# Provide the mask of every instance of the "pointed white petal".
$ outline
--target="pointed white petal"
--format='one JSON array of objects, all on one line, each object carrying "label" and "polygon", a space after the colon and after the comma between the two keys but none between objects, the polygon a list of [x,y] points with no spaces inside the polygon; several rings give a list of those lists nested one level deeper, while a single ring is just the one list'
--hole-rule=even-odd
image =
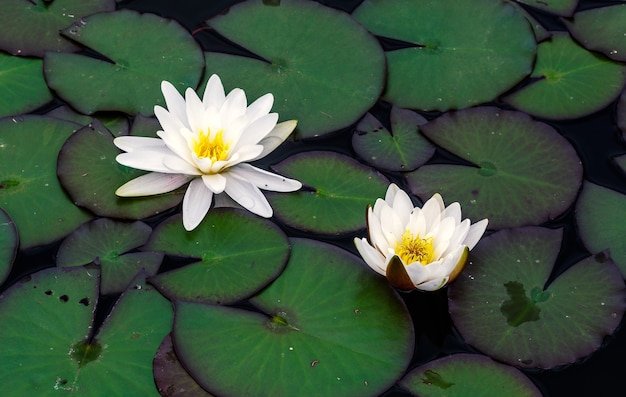
[{"label": "pointed white petal", "polygon": [[[202,102],[193,89],[189,88],[185,91],[186,111],[187,117],[191,132],[195,135],[201,132],[208,132],[208,128],[209,126],[205,116],[205,111]],[[216,132],[215,130],[210,132]]]},{"label": "pointed white petal", "polygon": [[418,285],[428,280],[429,272],[426,266],[421,265],[419,262],[415,262],[415,263],[407,265],[405,269],[406,269],[407,273],[414,284]]},{"label": "pointed white petal", "polygon": [[488,223],[488,219],[484,219],[472,225],[471,225],[470,229],[462,244],[466,245],[471,251],[478,242],[484,233],[487,227]]},{"label": "pointed white petal", "polygon": [[399,240],[400,242],[405,231],[405,225],[395,212],[390,207],[386,206],[381,209],[381,213],[380,218],[381,222],[381,226],[384,235],[387,240],[390,247],[395,247],[395,246]]},{"label": "pointed white petal", "polygon": [[161,84],[161,88],[167,107],[168,111],[175,117],[183,123],[187,124],[186,106],[185,101],[181,94],[178,91],[171,83],[167,81],[163,81]]},{"label": "pointed white petal", "polygon": [[204,182],[199,178],[195,178],[190,184],[185,193],[182,206],[183,224],[186,230],[190,231],[196,228],[204,218],[210,207],[212,200],[213,193],[205,187]]},{"label": "pointed white petal", "polygon": [[420,208],[415,208],[409,217],[409,221],[407,227],[410,232],[413,236],[419,236],[423,237],[427,234],[426,227],[426,221],[423,212]]},{"label": "pointed white petal", "polygon": [[219,174],[209,174],[201,176],[206,187],[214,193],[217,194],[221,193],[225,190],[227,179],[223,175]]},{"label": "pointed white petal", "polygon": [[182,134],[178,132],[173,132],[170,130],[163,131],[158,131],[157,134],[162,140],[169,150],[185,161],[192,165],[193,165],[193,161],[191,155],[191,151],[188,142]]},{"label": "pointed white petal", "polygon": [[273,95],[271,93],[267,93],[256,100],[248,106],[246,113],[249,119],[253,121],[269,113],[273,105],[274,99]]},{"label": "pointed white petal", "polygon": [[225,98],[225,94],[223,86],[221,81],[218,75],[214,74],[209,78],[206,86],[202,101],[205,108],[213,107],[216,109],[220,109],[224,102]]},{"label": "pointed white petal", "polygon": [[221,118],[222,125],[225,126],[229,125],[233,121],[238,118],[245,115],[247,106],[245,92],[239,88],[235,88],[227,95],[223,105],[220,110]]},{"label": "pointed white petal", "polygon": [[401,190],[395,183],[391,183],[388,187],[385,197],[384,201],[390,206],[393,206],[393,202],[397,193]]},{"label": "pointed white petal", "polygon": [[132,152],[138,150],[156,150],[164,148],[165,146],[164,142],[160,139],[156,138],[145,137],[131,136],[121,136],[123,137],[118,137],[113,140],[114,145],[120,149],[126,152]]},{"label": "pointed white petal", "polygon": [[124,197],[133,197],[153,195],[170,192],[187,183],[191,178],[190,176],[178,174],[166,174],[153,172],[138,177],[126,183],[117,189],[115,193],[116,195]]},{"label": "pointed white petal", "polygon": [[444,210],[442,217],[444,218],[447,217],[452,217],[457,225],[461,222],[461,208],[459,203],[457,202],[455,202],[451,204]]},{"label": "pointed white petal", "polygon": [[234,150],[236,150],[240,147],[247,145],[255,145],[271,132],[276,125],[278,118],[278,113],[271,113],[257,119],[257,120],[247,126],[241,133],[240,137]]},{"label": "pointed white petal", "polygon": [[395,195],[392,202],[391,206],[393,207],[394,211],[403,221],[406,224],[414,207],[408,195],[402,190],[398,190]]},{"label": "pointed white petal", "polygon": [[441,278],[439,278],[422,283],[423,284],[416,285],[416,288],[423,291],[435,291],[440,289],[445,286],[448,280],[448,276]]},{"label": "pointed white petal", "polygon": [[258,156],[250,161],[257,160],[264,157],[270,153],[280,145],[292,132],[296,127],[297,123],[296,119],[283,122],[279,123],[275,126],[271,132],[258,142],[258,144],[263,146],[263,150]]},{"label": "pointed white petal", "polygon": [[434,240],[435,258],[440,258],[444,251],[448,248],[450,239],[454,233],[455,229],[455,220],[451,217],[447,217],[442,220],[432,232],[432,236]]},{"label": "pointed white petal", "polygon": [[165,173],[177,173],[164,166],[163,159],[168,156],[174,156],[169,149],[166,148],[161,151],[137,151],[126,153],[122,153],[116,156],[116,161],[125,166],[142,170]]},{"label": "pointed white petal", "polygon": [[442,200],[440,194],[435,194],[432,198],[426,201],[422,208],[422,212],[424,216],[426,224],[425,227],[426,233],[434,229],[440,221],[442,212],[445,208]]},{"label": "pointed white petal", "polygon": [[168,111],[164,108],[160,106],[155,106],[154,109],[155,114],[163,130],[173,133],[178,133],[181,129],[185,128],[189,128],[186,118],[184,122]]},{"label": "pointed white petal", "polygon": [[370,207],[368,210],[367,225],[368,223],[368,232],[370,240],[373,246],[381,252],[387,252],[389,247],[387,239],[384,237],[379,218],[375,215]]},{"label": "pointed white petal", "polygon": [[386,261],[384,256],[369,244],[365,238],[360,239],[355,237],[354,243],[359,253],[368,266],[369,266],[378,273],[384,276],[385,274]]},{"label": "pointed white petal", "polygon": [[200,170],[179,157],[171,155],[163,158],[162,163],[166,169],[173,173],[177,173],[191,175],[200,175],[202,174]]},{"label": "pointed white petal", "polygon": [[300,189],[303,185],[298,181],[281,176],[258,168],[246,163],[242,163],[230,168],[225,172],[229,175],[233,175],[243,181],[246,181],[253,184],[260,189],[281,192],[290,192]]},{"label": "pointed white petal", "polygon": [[249,183],[243,182],[236,178],[229,178],[226,185],[225,192],[238,203],[249,211],[266,218],[271,217],[273,213],[272,209],[267,200],[257,187]]}]

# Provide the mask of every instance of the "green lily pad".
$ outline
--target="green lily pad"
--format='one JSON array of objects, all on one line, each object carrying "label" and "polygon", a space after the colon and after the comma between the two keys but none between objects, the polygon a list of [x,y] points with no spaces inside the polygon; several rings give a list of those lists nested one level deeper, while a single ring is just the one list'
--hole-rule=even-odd
[{"label": "green lily pad", "polygon": [[251,301],[261,312],[194,303],[177,302],[173,336],[176,351],[183,365],[203,388],[222,396],[376,396],[391,386],[404,373],[413,352],[414,336],[412,323],[403,302],[384,280],[364,268],[361,261],[349,253],[331,245],[310,240],[294,239],[289,263],[280,277]]},{"label": "green lily pad", "polygon": [[514,86],[531,72],[536,46],[534,34],[527,20],[506,2],[486,0],[390,0],[384,1],[366,0],[352,13],[355,18],[376,35],[406,42],[411,47],[387,52],[388,72],[387,84],[383,99],[401,107],[425,110],[444,110],[464,108],[493,100]]},{"label": "green lily pad", "polygon": [[22,113],[26,113],[52,100],[52,96],[43,78],[42,63],[41,59],[31,59],[16,57],[0,52],[0,91],[2,94],[0,97],[0,117],[15,115]]},{"label": "green lily pad", "polygon": [[151,227],[142,222],[126,223],[118,222],[105,218],[101,218],[82,225],[73,232],[62,242],[57,253],[57,266],[64,267],[85,265],[93,262],[101,266],[101,279],[100,294],[118,293],[123,291],[143,268],[148,276],[156,274],[164,256],[162,252],[127,252],[146,243],[152,231]]},{"label": "green lily pad", "polygon": [[19,232],[22,249],[46,244],[62,238],[82,223],[90,219],[90,215],[73,204],[60,185],[55,172],[58,153],[65,139],[71,134],[78,125],[45,116],[21,116],[0,120],[0,205],[12,218]]},{"label": "green lily pad", "polygon": [[572,36],[587,49],[601,52],[612,59],[620,61],[626,61],[626,36],[624,31],[624,27],[626,19],[626,4],[618,4],[616,5],[582,11],[575,14],[572,21],[564,20],[565,23]]},{"label": "green lily pad", "polygon": [[61,393],[85,396],[118,396],[127,395],[158,396],[152,375],[152,359],[163,337],[169,332],[172,322],[172,305],[151,287],[138,283],[122,295],[100,329],[95,334],[91,334],[98,293],[98,270],[81,267],[67,268],[50,268],[29,276],[7,290],[0,299],[0,316],[3,326],[0,330],[0,342],[4,348],[0,351],[0,381],[16,396],[52,396]]},{"label": "green lily pad", "polygon": [[578,4],[578,0],[551,0],[547,1],[535,0],[515,0],[520,3],[528,5],[532,7],[549,13],[558,15],[563,16],[571,16],[574,12]]},{"label": "green lily pad", "polygon": [[155,356],[153,364],[154,377],[159,391],[162,396],[173,397],[184,397],[188,396],[199,397],[211,397],[212,395],[200,387],[184,368],[177,357],[173,345],[171,335],[167,335],[164,339]]},{"label": "green lily pad", "polygon": [[366,224],[365,210],[368,205],[373,205],[377,198],[384,197],[389,182],[383,175],[349,157],[339,153],[323,151],[309,151],[296,154],[271,167],[280,174],[300,181],[304,187],[299,191],[279,194],[268,192],[267,197],[274,211],[274,216],[284,224],[305,232],[327,235],[343,235],[365,228]]},{"label": "green lily pad", "polygon": [[44,71],[48,84],[58,95],[81,113],[91,114],[97,111],[120,111],[132,115],[139,113],[150,116],[155,105],[165,105],[160,89],[161,81],[166,80],[183,90],[188,87],[195,87],[201,77],[204,59],[201,49],[188,32],[176,22],[150,14],[141,14],[127,9],[114,12],[96,14],[85,18],[63,30],[62,34],[102,55],[106,60],[75,54],[47,52],[44,58]]},{"label": "green lily pad", "polygon": [[[128,135],[129,127],[128,120],[125,115],[116,113],[102,113],[95,116],[114,136]],[[66,106],[60,106],[45,114],[48,116],[74,122],[83,126],[85,126],[93,122],[94,117],[83,115]]]},{"label": "green lily pad", "polygon": [[497,363],[488,357],[476,354],[454,354],[422,365],[408,373],[403,379],[400,384],[413,394],[423,397],[464,397],[468,396],[499,397],[505,395],[509,397],[541,397],[542,395],[538,388],[520,371],[515,368]]},{"label": "green lily pad", "polygon": [[391,111],[391,133],[371,114],[367,113],[361,121],[357,124],[356,131],[352,138],[352,145],[357,155],[374,167],[394,171],[410,171],[425,163],[434,153],[435,147],[420,134],[419,127],[428,121],[419,114],[409,110],[398,108],[394,106]]},{"label": "green lily pad", "polygon": [[115,195],[116,188],[146,172],[120,165],[115,159],[121,152],[113,143],[114,136],[98,121],[94,120],[91,124],[79,130],[70,137],[63,146],[59,155],[57,166],[58,179],[77,205],[88,209],[95,214],[100,216],[130,219],[140,219],[161,213],[166,210],[179,204],[183,197],[184,189],[180,189],[160,195],[133,198],[119,197]]},{"label": "green lily pad", "polygon": [[357,121],[378,99],[384,85],[385,57],[379,43],[368,32],[345,13],[324,6],[316,2],[301,0],[282,0],[277,7],[264,0],[245,1],[230,8],[228,12],[217,16],[206,22],[214,29],[226,38],[259,56],[262,60],[217,53],[207,53],[205,81],[213,73],[218,73],[226,87],[242,87],[250,99],[271,92],[275,98],[273,110],[279,113],[281,119],[298,119],[296,136],[300,138],[314,137],[343,128]]},{"label": "green lily pad", "polygon": [[565,33],[554,32],[550,40],[546,40],[538,46],[537,59],[531,78],[535,80],[504,98],[504,101],[518,109],[536,116],[548,119],[569,119],[581,117],[595,112],[606,106],[619,95],[626,81],[626,65],[611,60],[588,51],[576,43]]},{"label": "green lily pad", "polygon": [[450,313],[454,324],[466,342],[495,359],[519,367],[547,369],[573,362],[592,353],[600,347],[605,336],[612,334],[621,321],[626,305],[626,290],[622,276],[614,262],[601,253],[587,258],[575,264],[546,285],[561,244],[562,231],[537,227],[502,230],[483,239],[474,250],[467,266],[448,291]]},{"label": "green lily pad", "polygon": [[514,0],[507,0],[516,10],[519,13],[525,17],[531,25],[537,42],[543,41],[547,39],[551,36],[551,33],[539,22],[527,11]]},{"label": "green lily pad", "polygon": [[0,49],[15,55],[43,57],[45,51],[69,52],[75,51],[79,48],[70,40],[61,36],[58,32],[83,17],[98,12],[115,10],[115,0],[2,0],[0,4],[0,25],[3,29],[0,38]]},{"label": "green lily pad", "polygon": [[161,126],[158,120],[152,117],[147,117],[140,114],[135,116],[130,133],[130,135],[137,136],[141,136],[154,138],[158,137],[156,133],[157,131],[162,130]]},{"label": "green lily pad", "polygon": [[582,180],[582,168],[580,160],[571,144],[549,125],[535,121],[521,112],[506,111],[491,107],[482,107],[445,114],[423,126],[422,131],[431,141],[457,156],[474,164],[474,166],[443,164],[426,165],[406,175],[412,192],[425,201],[438,191],[448,202],[459,202],[463,209],[463,214],[472,219],[488,218],[490,229],[540,224],[561,215],[574,201]]},{"label": "green lily pad", "polygon": [[289,247],[286,236],[274,223],[244,211],[230,208],[213,208],[197,228],[190,232],[184,230],[180,215],[174,216],[163,222],[155,229],[143,250],[162,251],[170,255],[198,260],[186,266],[157,275],[150,280],[163,294],[172,300],[196,301],[223,304],[232,303],[248,297],[262,288],[278,276],[283,269],[289,256]]},{"label": "green lily pad", "polygon": [[19,244],[19,239],[15,225],[7,213],[0,207],[0,285],[4,282],[8,276],[11,270],[11,268],[16,256]]},{"label": "green lily pad", "polygon": [[626,223],[617,220],[626,219],[626,196],[617,192],[589,182],[585,182],[579,199],[576,205],[576,220],[579,230],[580,237],[587,249],[594,253],[609,249],[611,257],[617,264],[626,279],[626,239]]}]

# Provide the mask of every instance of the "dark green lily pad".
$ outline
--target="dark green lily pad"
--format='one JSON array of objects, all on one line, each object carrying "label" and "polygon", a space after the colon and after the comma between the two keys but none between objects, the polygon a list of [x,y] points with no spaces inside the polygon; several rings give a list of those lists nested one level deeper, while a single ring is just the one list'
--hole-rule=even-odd
[{"label": "dark green lily pad", "polygon": [[43,78],[42,63],[41,59],[28,59],[13,56],[0,52],[0,93],[0,117],[15,115],[22,113],[26,113],[52,100],[52,96]]},{"label": "dark green lily pad", "polygon": [[352,145],[357,155],[374,167],[394,171],[410,171],[425,163],[434,153],[435,147],[420,134],[419,127],[428,121],[419,114],[409,110],[398,108],[394,106],[391,111],[390,119],[392,132],[390,133],[374,116],[369,113],[357,124],[356,131],[352,138]]},{"label": "dark green lily pad", "polygon": [[572,36],[587,49],[601,52],[612,59],[620,61],[626,61],[626,36],[624,33],[624,26],[626,23],[626,4],[616,4],[616,5],[597,8],[587,10],[576,13],[572,21],[564,20],[565,23]]},{"label": "dark green lily pad", "polygon": [[91,114],[97,111],[120,111],[132,115],[139,113],[151,116],[155,105],[165,105],[160,88],[161,81],[166,80],[183,90],[188,87],[195,87],[201,77],[204,59],[201,49],[188,32],[176,22],[150,14],[141,14],[126,9],[114,12],[97,14],[84,18],[62,31],[63,35],[102,55],[106,60],[75,54],[47,52],[44,58],[44,72],[49,86],[61,97],[82,113]]},{"label": "dark green lily pad", "polygon": [[406,174],[411,190],[423,200],[430,198],[434,193],[439,192],[447,202],[460,202],[465,216],[475,220],[489,218],[489,229],[496,229],[528,225],[537,225],[559,216],[573,203],[582,180],[582,169],[581,162],[571,144],[549,125],[532,120],[529,116],[519,112],[506,111],[491,107],[482,107],[445,114],[422,127],[422,132],[436,144],[474,165],[470,166],[443,164],[426,165],[411,173]]},{"label": "dark green lily pad", "polygon": [[528,12],[514,0],[507,0],[516,10],[519,13],[525,17],[531,25],[537,42],[541,42],[547,39],[551,36],[551,33],[539,22]]},{"label": "dark green lily pad", "polygon": [[43,57],[45,51],[69,52],[79,49],[73,42],[59,35],[59,31],[85,16],[102,11],[111,11],[115,9],[115,0],[2,0],[0,4],[0,26],[2,26],[2,35],[0,35],[0,49],[15,55]]},{"label": "dark green lily pad", "polygon": [[114,136],[96,119],[89,125],[82,128],[71,136],[63,146],[59,155],[57,170],[59,180],[77,205],[88,209],[95,214],[100,216],[130,219],[140,219],[161,213],[166,210],[177,205],[182,200],[184,192],[183,188],[161,195],[131,198],[115,196],[115,190],[128,181],[146,172],[120,165],[115,159],[121,152],[113,143]]},{"label": "dark green lily pad", "polygon": [[353,16],[374,34],[408,43],[410,47],[387,52],[388,76],[384,99],[400,107],[441,111],[464,108],[493,100],[516,84],[531,72],[536,46],[534,34],[527,20],[506,2],[486,0],[453,0],[443,1],[421,0],[390,0],[384,1],[366,0],[354,11]]},{"label": "dark green lily pad", "polygon": [[[125,115],[117,113],[105,113],[96,115],[96,117],[114,136],[127,135],[129,130],[129,125],[128,120]],[[74,122],[83,126],[85,126],[93,122],[94,117],[83,115],[66,106],[59,107],[45,114],[48,116]]]},{"label": "dark green lily pad", "polygon": [[96,333],[92,334],[93,319],[98,296],[98,270],[81,267],[67,268],[50,268],[30,276],[7,290],[0,299],[0,320],[4,326],[0,329],[0,343],[4,347],[0,352],[0,381],[16,396],[71,394],[86,396],[159,396],[152,375],[152,359],[163,337],[169,332],[172,322],[172,305],[154,289],[144,283],[137,282],[121,296],[102,326]]},{"label": "dark green lily pad", "polygon": [[327,235],[340,235],[354,232],[365,227],[366,219],[364,215],[367,205],[373,205],[377,198],[384,197],[389,182],[385,177],[373,169],[362,165],[354,159],[339,153],[323,151],[308,151],[291,156],[272,168],[280,174],[300,181],[304,187],[299,191],[288,193],[267,193],[267,197],[274,211],[274,216],[286,225],[306,232]]},{"label": "dark green lily pad", "polygon": [[62,144],[78,125],[45,116],[20,116],[0,120],[0,206],[11,216],[19,232],[22,249],[46,244],[62,238],[82,223],[90,219],[90,215],[73,204],[61,187],[55,173],[57,157]]},{"label": "dark green lily pad", "polygon": [[164,339],[155,356],[153,364],[154,377],[159,391],[162,396],[173,397],[211,397],[212,395],[200,387],[184,368],[178,359],[172,343],[171,335],[167,335]]},{"label": "dark green lily pad", "polygon": [[617,264],[626,279],[626,234],[626,223],[620,220],[626,219],[626,196],[617,192],[589,182],[585,182],[579,199],[576,205],[576,220],[579,230],[580,237],[587,249],[593,252],[599,252],[608,249],[612,258]]},{"label": "dark green lily pad", "polygon": [[606,106],[619,95],[626,81],[626,65],[622,64],[588,51],[576,43],[565,33],[554,32],[550,40],[546,40],[538,46],[537,59],[531,78],[536,79],[527,85],[505,97],[504,101],[517,108],[532,115],[548,119],[569,119],[581,117],[595,112]]},{"label": "dark green lily pad", "polygon": [[146,243],[152,231],[149,225],[141,222],[128,223],[118,222],[105,218],[101,218],[82,225],[73,232],[62,242],[57,253],[57,266],[64,267],[85,265],[93,262],[101,266],[101,279],[100,294],[118,293],[123,291],[143,268],[148,276],[155,275],[165,255],[161,252],[128,252]]},{"label": "dark green lily pad", "polygon": [[152,117],[147,117],[140,114],[135,116],[130,133],[130,135],[137,136],[141,136],[154,138],[158,138],[156,132],[162,129],[158,120]]},{"label": "dark green lily pad", "polygon": [[412,323],[403,302],[384,280],[367,270],[356,256],[331,245],[310,240],[293,239],[292,254],[285,270],[272,284],[250,300],[262,313],[226,307],[177,302],[173,338],[178,358],[202,387],[218,395],[227,396],[376,396],[391,386],[404,372],[413,352],[414,334]]},{"label": "dark green lily pad", "polygon": [[494,397],[541,397],[542,395],[538,388],[520,371],[515,368],[497,363],[488,357],[476,354],[454,354],[422,365],[408,373],[403,379],[400,384],[416,396],[427,397],[462,397],[471,396]]},{"label": "dark green lily pad", "polygon": [[448,291],[450,313],[454,324],[466,342],[495,359],[519,367],[548,369],[573,362],[592,353],[600,347],[605,336],[612,334],[621,321],[626,305],[626,290],[622,276],[614,262],[602,253],[587,258],[575,264],[546,285],[561,244],[562,231],[537,227],[502,230],[483,239],[472,252],[470,262]]},{"label": "dark green lily pad", "polygon": [[0,285],[4,282],[9,274],[17,252],[19,244],[19,237],[14,223],[6,212],[0,208]]},{"label": "dark green lily pad", "polygon": [[275,100],[273,109],[283,120],[298,119],[296,137],[303,138],[317,136],[343,128],[357,121],[378,99],[384,84],[385,58],[379,43],[368,32],[345,13],[323,6],[317,2],[302,0],[282,0],[277,7],[263,0],[243,2],[230,8],[228,12],[217,16],[206,22],[214,29],[228,39],[249,50],[264,60],[214,53],[207,53],[205,81],[212,73],[217,73],[227,88],[242,87],[249,98],[256,98],[268,92],[273,93]]},{"label": "dark green lily pad", "polygon": [[547,1],[535,0],[515,0],[520,3],[525,4],[537,9],[550,13],[562,16],[571,16],[574,12],[578,3],[578,0],[551,0]]},{"label": "dark green lily pad", "polygon": [[155,229],[144,250],[163,251],[170,255],[198,260],[183,267],[151,277],[150,281],[166,296],[172,300],[196,301],[223,304],[232,303],[248,297],[259,290],[277,277],[283,269],[289,256],[289,247],[286,236],[276,225],[269,221],[244,211],[230,208],[212,208],[199,226],[191,232],[184,230],[180,215],[174,216],[163,222]]}]

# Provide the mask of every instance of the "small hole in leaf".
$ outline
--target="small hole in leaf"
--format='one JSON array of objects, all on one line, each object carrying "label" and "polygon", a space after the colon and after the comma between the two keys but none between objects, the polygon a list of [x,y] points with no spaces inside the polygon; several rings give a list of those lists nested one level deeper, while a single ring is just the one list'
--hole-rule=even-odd
[{"label": "small hole in leaf", "polygon": [[60,300],[65,303],[69,301],[69,297],[67,295],[63,295],[59,297],[59,301]]},{"label": "small hole in leaf", "polygon": [[47,290],[44,292],[46,295],[50,295],[49,296],[53,294],[53,291],[51,290]]},{"label": "small hole in leaf", "polygon": [[86,298],[82,298],[79,302],[81,304],[85,306],[89,306],[90,302],[89,298],[85,297]]}]

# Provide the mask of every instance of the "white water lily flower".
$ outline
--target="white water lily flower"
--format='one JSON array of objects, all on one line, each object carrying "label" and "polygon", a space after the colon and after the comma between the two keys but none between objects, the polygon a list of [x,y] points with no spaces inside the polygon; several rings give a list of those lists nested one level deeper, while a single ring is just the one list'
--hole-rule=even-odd
[{"label": "white water lily flower", "polygon": [[353,240],[357,249],[367,264],[378,273],[385,276],[394,287],[405,290],[418,289],[428,291],[438,290],[456,278],[465,265],[469,251],[476,245],[486,230],[488,220],[484,219],[470,226],[470,219],[461,220],[461,209],[459,203],[455,202],[446,207],[440,195],[436,194],[424,204],[422,208],[414,207],[408,195],[392,183],[387,190],[385,200],[377,199],[373,209],[368,207],[367,219],[369,236],[369,242],[365,238]]},{"label": "white water lily flower", "polygon": [[202,100],[190,87],[186,90],[184,99],[171,83],[163,81],[161,87],[168,109],[156,105],[154,110],[163,130],[157,132],[158,138],[123,136],[113,140],[116,146],[126,152],[117,156],[117,161],[126,166],[152,172],[129,181],[116,190],[116,195],[128,197],[152,195],[169,192],[189,182],[182,204],[183,224],[186,230],[193,230],[206,215],[216,194],[225,193],[244,208],[263,217],[271,217],[274,212],[260,189],[283,192],[295,191],[301,188],[301,183],[255,167],[246,163],[262,158],[271,152],[286,139],[296,126],[297,122],[292,120],[277,124],[278,114],[270,112],[274,99],[271,94],[264,95],[248,106],[244,91],[236,87],[226,96],[220,79],[216,74],[209,78]]}]

